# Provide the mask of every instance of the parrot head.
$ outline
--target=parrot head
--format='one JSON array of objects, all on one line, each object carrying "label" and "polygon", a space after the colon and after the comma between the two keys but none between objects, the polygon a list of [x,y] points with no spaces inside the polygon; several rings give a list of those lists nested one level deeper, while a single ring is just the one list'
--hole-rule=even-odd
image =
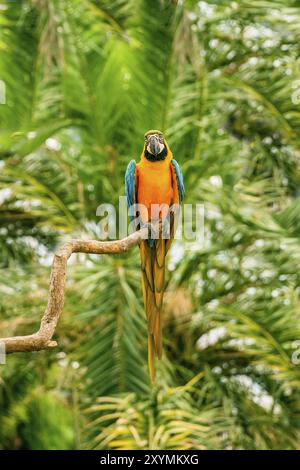
[{"label": "parrot head", "polygon": [[144,148],[144,154],[147,160],[154,161],[160,161],[165,159],[168,153],[168,148],[163,135],[161,131],[157,130],[151,130],[146,132],[144,136],[145,141]]}]

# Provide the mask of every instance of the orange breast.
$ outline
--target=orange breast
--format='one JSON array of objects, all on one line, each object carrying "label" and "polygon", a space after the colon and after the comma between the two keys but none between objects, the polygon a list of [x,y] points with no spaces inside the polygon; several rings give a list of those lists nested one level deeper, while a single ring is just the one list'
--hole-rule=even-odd
[{"label": "orange breast", "polygon": [[[141,217],[144,223],[145,222],[150,219],[154,220],[155,219],[167,216],[168,208],[172,203],[173,196],[172,179],[170,164],[168,161],[163,161],[159,162],[142,162],[137,165],[137,185],[138,189],[137,194],[137,202],[144,205],[146,209],[140,209]],[[162,206],[165,203],[168,207],[162,207],[160,211],[158,211],[158,206]]]}]

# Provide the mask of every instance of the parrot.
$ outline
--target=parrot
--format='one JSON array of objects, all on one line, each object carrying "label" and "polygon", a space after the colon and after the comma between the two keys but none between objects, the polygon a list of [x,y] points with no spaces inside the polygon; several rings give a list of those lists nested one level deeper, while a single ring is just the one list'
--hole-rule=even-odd
[{"label": "parrot", "polygon": [[[148,323],[148,365],[151,384],[155,379],[155,371],[154,366],[155,354],[159,360],[162,356],[162,307],[165,283],[165,259],[174,235],[174,212],[170,208],[175,207],[180,208],[185,192],[183,177],[180,167],[175,159],[162,132],[158,130],[149,130],[144,135],[144,143],[140,161],[131,160],[127,167],[125,175],[125,190],[128,207],[133,207],[138,204],[139,224],[137,223],[138,228],[153,223],[159,224],[158,236],[154,239],[150,236],[146,239],[141,241],[139,246],[141,263],[143,299]],[[163,236],[163,223],[167,219],[169,226],[168,238]],[[155,204],[161,207],[160,212],[153,215],[151,208]]]}]

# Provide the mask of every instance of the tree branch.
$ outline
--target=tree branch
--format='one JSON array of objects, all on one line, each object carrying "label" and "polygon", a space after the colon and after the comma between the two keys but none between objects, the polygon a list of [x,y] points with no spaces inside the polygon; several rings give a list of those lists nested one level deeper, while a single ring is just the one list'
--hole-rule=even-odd
[{"label": "tree branch", "polygon": [[139,244],[141,240],[147,238],[148,232],[148,227],[144,227],[140,230],[135,232],[122,240],[104,242],[93,240],[84,240],[74,239],[64,244],[54,256],[51,273],[49,290],[48,303],[40,324],[39,331],[31,335],[0,338],[0,346],[4,346],[6,353],[36,351],[56,347],[58,342],[52,340],[64,303],[65,284],[67,261],[73,253],[106,254],[114,254],[123,253],[128,251],[135,246]]}]

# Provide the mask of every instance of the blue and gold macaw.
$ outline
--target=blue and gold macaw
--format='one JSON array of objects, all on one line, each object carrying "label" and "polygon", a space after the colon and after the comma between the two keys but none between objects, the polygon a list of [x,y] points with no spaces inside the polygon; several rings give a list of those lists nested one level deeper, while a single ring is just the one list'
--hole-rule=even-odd
[{"label": "blue and gold macaw", "polygon": [[[156,222],[161,223],[169,217],[170,228],[170,237],[166,240],[162,235],[162,229],[157,239],[141,240],[140,249],[143,295],[148,324],[148,362],[151,381],[154,382],[154,353],[161,359],[162,351],[162,307],[165,279],[165,258],[174,234],[174,216],[170,210],[170,206],[181,205],[184,195],[184,187],[183,178],[180,168],[171,151],[162,133],[157,130],[151,130],[145,133],[143,150],[141,156],[140,162],[136,164],[135,160],[131,160],[127,168],[125,176],[125,185],[128,208],[137,203],[139,204],[139,216],[141,224]],[[154,204],[159,205],[161,209],[160,213],[154,217],[151,213],[151,208]]]}]

